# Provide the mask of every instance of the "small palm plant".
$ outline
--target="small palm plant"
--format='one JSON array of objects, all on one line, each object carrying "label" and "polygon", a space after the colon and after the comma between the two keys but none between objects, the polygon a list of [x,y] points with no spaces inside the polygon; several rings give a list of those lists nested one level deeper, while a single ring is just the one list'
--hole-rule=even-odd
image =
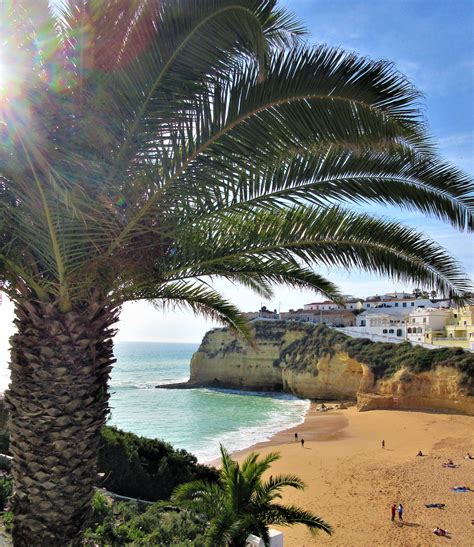
[{"label": "small palm plant", "polygon": [[222,465],[218,482],[195,481],[178,486],[172,496],[172,502],[206,516],[209,521],[209,526],[206,533],[206,546],[226,546],[243,547],[249,534],[255,534],[264,540],[265,546],[269,544],[268,525],[290,526],[296,524],[305,524],[313,534],[320,529],[331,535],[331,526],[318,516],[293,505],[283,505],[274,501],[281,498],[281,491],[285,486],[303,490],[305,484],[295,475],[270,476],[266,482],[261,477],[269,469],[271,464],[280,458],[279,453],[271,453],[259,459],[258,453],[251,453],[241,465],[231,457],[221,444]]}]

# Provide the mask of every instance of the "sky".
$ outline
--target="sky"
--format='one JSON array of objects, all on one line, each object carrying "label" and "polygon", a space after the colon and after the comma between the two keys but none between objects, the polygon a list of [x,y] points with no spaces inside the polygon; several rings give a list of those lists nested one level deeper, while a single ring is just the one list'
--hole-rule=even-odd
[{"label": "sky", "polygon": [[[473,123],[474,119],[474,0],[282,0],[279,4],[294,11],[309,31],[308,41],[315,44],[326,43],[375,59],[385,59],[394,62],[396,67],[407,76],[423,94],[421,104],[432,134],[436,138],[442,157],[474,175]],[[206,330],[217,325],[184,311],[159,312],[147,303],[126,304],[122,313],[117,340],[135,340],[169,342],[199,342]],[[374,207],[370,210],[375,214],[395,218],[423,231],[448,249],[463,266],[472,279],[474,275],[474,244],[472,236],[454,231],[447,225],[416,213]],[[299,291],[276,288],[274,300],[264,301],[247,290],[222,282],[218,282],[214,285],[243,310],[255,310],[263,304],[270,308],[284,310],[301,307],[305,303],[320,299],[320,295],[309,291]],[[410,290],[414,287],[394,283],[387,279],[365,273],[323,269],[319,271],[341,286],[342,293],[363,296],[397,290]],[[12,332],[11,321],[12,313],[10,304],[6,303],[0,308],[0,356],[5,349],[7,336]]]}]

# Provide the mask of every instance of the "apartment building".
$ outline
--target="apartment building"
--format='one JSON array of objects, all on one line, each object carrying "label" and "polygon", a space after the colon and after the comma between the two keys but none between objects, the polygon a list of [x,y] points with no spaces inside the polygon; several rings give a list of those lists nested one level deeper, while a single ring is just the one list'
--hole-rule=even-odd
[{"label": "apartment building", "polygon": [[437,333],[443,333],[448,321],[452,316],[453,311],[450,309],[429,307],[427,308],[418,308],[409,313],[407,320],[406,337],[408,341],[415,342],[431,343]]}]

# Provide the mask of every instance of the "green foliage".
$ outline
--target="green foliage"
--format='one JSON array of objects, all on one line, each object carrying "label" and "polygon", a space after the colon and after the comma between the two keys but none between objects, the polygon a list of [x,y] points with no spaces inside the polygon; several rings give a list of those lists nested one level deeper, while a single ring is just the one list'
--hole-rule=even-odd
[{"label": "green foliage", "polygon": [[0,511],[3,510],[8,500],[12,493],[13,483],[13,478],[4,476],[0,478]]},{"label": "green foliage", "polygon": [[8,512],[4,512],[2,515],[3,523],[5,530],[7,533],[11,533],[11,532],[13,525],[13,513],[9,511]]},{"label": "green foliage", "polygon": [[[12,461],[8,459],[1,456],[0,457],[0,470],[3,471],[9,472],[11,469],[12,465]],[[7,451],[8,453],[8,443],[6,446]],[[7,439],[8,441],[8,436]]]},{"label": "green foliage", "polygon": [[111,509],[111,501],[106,495],[99,491],[96,491],[92,500],[92,505],[93,519],[97,524],[102,522],[110,515]]},{"label": "green foliage", "polygon": [[166,510],[159,504],[154,505],[142,512],[135,503],[114,503],[98,491],[93,500],[94,518],[93,525],[84,533],[85,545],[112,545],[116,546],[123,545],[149,546],[154,545],[179,546],[202,545],[202,534],[206,525],[205,521],[195,514],[188,511]]},{"label": "green foliage", "polygon": [[302,338],[295,341],[286,347],[281,353],[279,357],[274,363],[275,366],[287,367],[295,370],[311,372],[315,375],[317,375],[316,361],[323,356],[332,356],[337,350],[337,346],[346,339],[346,336],[333,329],[330,329],[324,325],[316,325],[306,324],[301,330],[306,333]]},{"label": "green foliage", "polygon": [[99,471],[105,474],[103,486],[117,494],[152,501],[167,499],[178,484],[197,479],[204,479],[212,481],[217,479],[217,472],[214,468],[198,464],[195,456],[183,450],[176,450],[169,444],[159,440],[140,437],[131,433],[124,432],[113,427],[105,427],[102,431],[102,441],[99,453]]},{"label": "green foliage", "polygon": [[333,531],[330,526],[315,514],[292,505],[283,505],[277,502],[281,497],[281,490],[287,486],[302,490],[306,485],[295,475],[276,476],[264,481],[262,476],[279,457],[278,453],[271,453],[260,458],[257,453],[251,453],[241,464],[231,459],[229,453],[221,446],[222,463],[218,483],[211,483],[204,481],[196,481],[178,486],[174,492],[171,501],[178,506],[204,516],[210,522],[205,532],[203,545],[208,547],[223,546],[244,546],[247,536],[252,533],[264,539],[268,545],[268,525],[275,524],[286,526],[299,523],[305,524],[312,533],[322,529],[329,534]]},{"label": "green foliage", "polygon": [[[103,486],[118,494],[153,501],[169,498],[173,490],[178,484],[196,479],[217,480],[218,474],[214,468],[198,464],[195,456],[184,450],[176,450],[169,444],[159,440],[140,437],[131,433],[124,432],[112,427],[104,427],[100,444],[98,470],[104,474]],[[9,438],[8,433],[4,428],[0,433],[0,438],[4,439],[4,452],[8,454]],[[11,466],[10,460],[0,459],[0,469],[9,470]],[[4,403],[0,401],[0,412],[5,410]]]},{"label": "green foliage", "polygon": [[305,336],[291,344],[281,352],[280,358],[275,361],[274,365],[317,374],[316,363],[320,357],[333,355],[338,351],[345,351],[353,358],[369,367],[376,379],[391,377],[402,368],[414,373],[419,373],[432,370],[438,366],[452,366],[461,373],[460,384],[468,394],[474,394],[474,354],[467,352],[460,348],[427,349],[420,346],[413,346],[409,342],[395,343],[388,343],[374,342],[364,338],[350,338],[340,332],[323,325],[318,326],[308,325]]},{"label": "green foliage", "polygon": [[[0,115],[2,138],[0,149],[0,281],[13,298],[59,300],[65,310],[87,301],[113,300],[116,304],[145,298],[159,305],[186,305],[248,334],[243,315],[208,283],[218,276],[270,297],[273,284],[315,289],[331,299],[339,295],[336,285],[314,271],[313,265],[365,269],[462,297],[471,286],[463,271],[442,248],[419,233],[396,223],[353,212],[352,204],[375,203],[417,210],[451,223],[456,228],[473,230],[472,179],[437,156],[418,103],[419,93],[390,62],[371,60],[324,45],[316,47],[300,40],[302,28],[291,12],[278,7],[276,0],[178,0],[172,1],[88,0],[62,3],[61,10],[48,10],[46,1],[10,3],[2,14],[3,41],[11,72],[20,75],[21,99],[5,97]],[[53,66],[56,72],[52,82],[43,80]],[[79,38],[87,20],[87,40]]]},{"label": "green foliage", "polygon": [[339,347],[355,359],[369,366],[376,378],[390,377],[403,367],[414,373],[419,373],[432,370],[439,366],[450,366],[461,372],[460,384],[470,396],[474,394],[474,354],[467,352],[460,348],[450,348],[428,349],[405,342],[398,344],[393,344],[374,342],[364,339],[348,339]]}]

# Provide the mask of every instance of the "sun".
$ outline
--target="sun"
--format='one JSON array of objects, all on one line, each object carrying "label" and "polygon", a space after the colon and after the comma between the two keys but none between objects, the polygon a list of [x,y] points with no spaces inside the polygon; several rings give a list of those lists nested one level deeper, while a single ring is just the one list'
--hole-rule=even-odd
[{"label": "sun", "polygon": [[21,97],[27,78],[27,64],[19,53],[10,49],[8,45],[0,42],[0,101],[4,107],[6,102],[11,105]]},{"label": "sun", "polygon": [[0,96],[2,96],[4,92],[5,87],[6,69],[3,61],[1,55],[1,51],[0,54]]},{"label": "sun", "polygon": [[12,72],[6,61],[5,50],[0,43],[0,99],[3,99],[8,96],[12,86],[13,82],[11,75]]}]

